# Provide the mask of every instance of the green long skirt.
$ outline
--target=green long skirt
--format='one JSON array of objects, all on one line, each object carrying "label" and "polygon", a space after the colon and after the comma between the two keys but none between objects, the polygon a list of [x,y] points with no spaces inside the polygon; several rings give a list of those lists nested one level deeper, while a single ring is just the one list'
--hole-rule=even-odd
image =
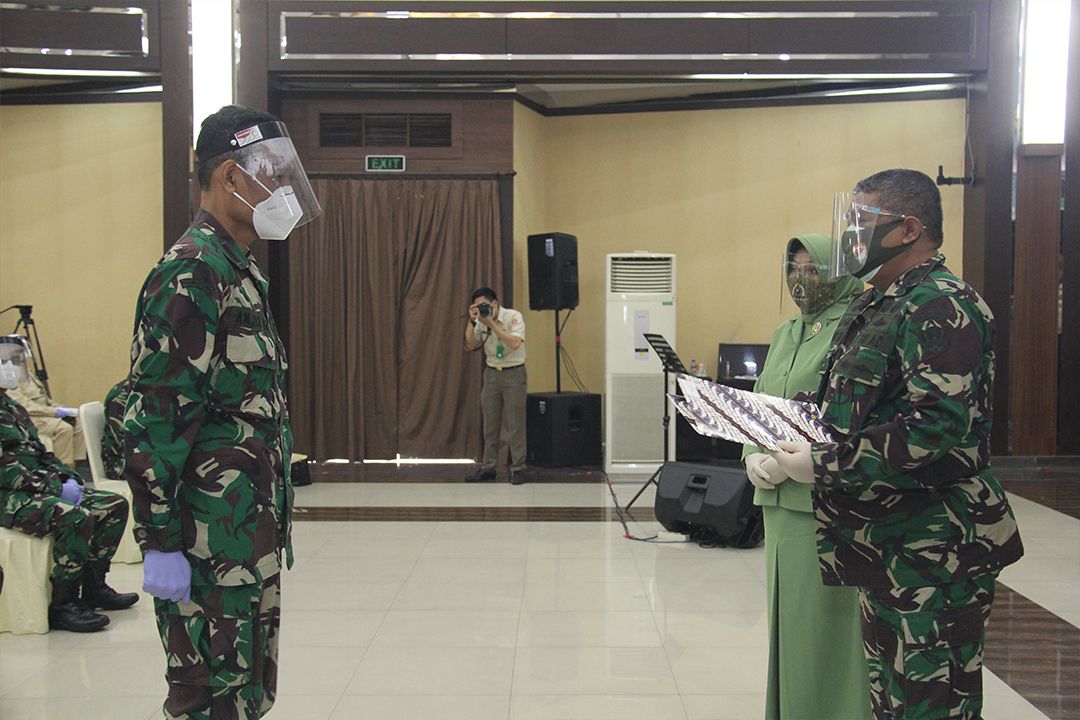
[{"label": "green long skirt", "polygon": [[765,719],[773,720],[869,720],[871,716],[868,672],[861,635],[859,602],[856,587],[828,587],[822,583],[816,549],[815,521],[812,513],[794,511],[776,506],[764,506],[764,512],[770,647]]}]

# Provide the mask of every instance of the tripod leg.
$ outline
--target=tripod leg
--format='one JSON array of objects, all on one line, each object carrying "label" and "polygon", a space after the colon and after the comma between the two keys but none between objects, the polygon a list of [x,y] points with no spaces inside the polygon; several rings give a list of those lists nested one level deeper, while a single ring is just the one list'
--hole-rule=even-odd
[{"label": "tripod leg", "polygon": [[662,464],[648,479],[641,487],[629,503],[625,506],[625,510],[629,510],[643,493],[650,484],[658,486],[658,478],[663,468]]}]

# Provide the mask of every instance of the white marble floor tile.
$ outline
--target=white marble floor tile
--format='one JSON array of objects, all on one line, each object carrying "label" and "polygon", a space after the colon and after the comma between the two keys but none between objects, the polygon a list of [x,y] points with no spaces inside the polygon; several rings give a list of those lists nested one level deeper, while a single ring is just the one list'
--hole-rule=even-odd
[{"label": "white marble floor tile", "polygon": [[751,612],[699,612],[661,609],[654,612],[656,624],[665,646],[672,648],[705,647],[724,648],[741,647],[754,648],[768,646],[767,613],[763,611]]},{"label": "white marble floor tile", "polygon": [[287,611],[282,613],[280,634],[282,647],[365,647],[370,644],[387,614],[386,610],[301,610],[290,607]]},{"label": "white marble floor tile", "polygon": [[529,558],[603,558],[624,559],[633,558],[630,546],[633,542],[619,536],[610,536],[567,539],[532,537],[528,538],[527,554]]},{"label": "white marble floor tile", "polygon": [[514,673],[513,691],[515,695],[573,695],[577,694],[650,695],[674,694],[676,690],[672,672],[662,648],[580,648],[518,647]]},{"label": "white marble floor tile", "polygon": [[668,655],[679,692],[685,694],[743,694],[751,692],[764,693],[766,681],[767,659],[767,646],[735,648],[667,647]]},{"label": "white marble floor tile", "polygon": [[547,582],[525,583],[522,609],[532,611],[650,611],[649,598],[640,580],[614,582],[562,582],[554,584]]},{"label": "white marble floor tile", "polygon": [[546,584],[596,582],[621,582],[640,581],[641,576],[634,560],[630,557],[616,558],[601,557],[597,558],[529,558],[525,577],[528,584]]},{"label": "white marble floor tile", "polygon": [[529,537],[531,523],[523,522],[439,522],[434,529],[430,538],[434,544],[447,540],[472,540],[479,539],[495,541],[510,540],[516,540]]},{"label": "white marble floor tile", "polygon": [[341,698],[341,692],[327,695],[283,695],[279,693],[276,698],[272,711],[267,717],[285,720],[329,720]]},{"label": "white marble floor tile", "polygon": [[678,695],[523,695],[517,694],[511,697],[510,720],[687,720],[682,701]]},{"label": "white marble floor tile", "polygon": [[61,654],[46,666],[30,674],[17,683],[6,688],[4,696],[14,698],[70,698],[94,696],[101,698],[125,697],[134,693],[150,695],[157,694],[164,699],[165,687],[165,659],[160,647],[127,646],[116,648],[74,648]]},{"label": "white marble floor tile", "polygon": [[526,558],[529,541],[527,536],[523,535],[518,537],[496,538],[440,538],[429,541],[420,557],[425,560],[432,559],[461,558],[466,559],[481,558]]},{"label": "white marble floor tile", "polygon": [[381,557],[347,557],[335,558],[317,557],[295,565],[289,576],[289,585],[300,583],[306,584],[317,583],[333,586],[340,582],[403,583],[415,565],[415,560],[409,559]]},{"label": "white marble floor tile", "polygon": [[160,696],[85,697],[49,698],[27,698],[19,699],[0,697],[0,717],[4,720],[71,720],[75,718],[121,720],[148,720],[153,717],[162,718],[161,708],[164,698],[164,693]]},{"label": "white marble floor tile", "polygon": [[392,606],[394,610],[462,610],[491,611],[515,611],[521,608],[523,588],[521,581],[476,583],[460,582],[439,582],[417,581],[409,579],[401,588]]},{"label": "white marble floor tile", "polygon": [[360,582],[356,581],[342,581],[331,585],[326,583],[283,583],[282,596],[282,608],[288,610],[388,610],[403,587],[401,583]]},{"label": "white marble floor tile", "polygon": [[651,614],[647,612],[542,612],[524,611],[521,615],[517,638],[517,647],[661,647],[662,643]]},{"label": "white marble floor tile", "polygon": [[663,582],[646,580],[644,584],[650,605],[654,611],[663,609],[705,612],[756,612],[765,607],[765,581],[705,582]]},{"label": "white marble floor tile", "polygon": [[683,703],[689,720],[756,720],[764,716],[764,692],[760,693],[736,693],[723,695],[711,694],[682,694]]},{"label": "white marble floor tile", "polygon": [[516,609],[509,611],[447,610],[407,611],[391,610],[386,616],[373,641],[373,646],[422,647],[436,648],[449,647],[497,647],[512,648],[516,645],[519,613]]},{"label": "white marble floor tile", "polygon": [[514,649],[482,647],[458,648],[438,647],[399,647],[383,645],[370,648],[345,691],[345,695],[495,695],[510,696],[514,665]]},{"label": "white marble floor tile", "polygon": [[329,720],[507,720],[509,699],[507,695],[456,696],[450,695],[373,695],[353,696],[347,695],[341,699]]},{"label": "white marble floor tile", "polygon": [[720,550],[714,550],[715,555],[711,557],[689,558],[637,558],[637,566],[642,577],[647,580],[654,580],[660,582],[713,582],[720,583],[743,582],[754,582],[759,579],[756,569],[756,559],[747,560],[739,556]]},{"label": "white marble floor tile", "polygon": [[281,649],[279,653],[278,693],[282,695],[324,696],[336,694],[340,695],[352,677],[365,654],[365,649],[358,647],[316,647],[295,646]]},{"label": "white marble floor tile", "polygon": [[526,561],[524,557],[512,558],[462,558],[422,557],[417,561],[408,578],[410,583],[477,583],[475,584],[522,582],[525,575]]}]

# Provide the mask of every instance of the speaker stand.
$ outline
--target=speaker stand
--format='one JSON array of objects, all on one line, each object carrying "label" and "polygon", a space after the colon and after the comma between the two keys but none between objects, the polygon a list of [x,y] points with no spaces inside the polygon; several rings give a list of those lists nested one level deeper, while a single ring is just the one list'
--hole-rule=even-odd
[{"label": "speaker stand", "polygon": [[559,309],[554,309],[555,327],[555,364],[556,386],[556,393],[561,393],[561,330],[559,326]]}]

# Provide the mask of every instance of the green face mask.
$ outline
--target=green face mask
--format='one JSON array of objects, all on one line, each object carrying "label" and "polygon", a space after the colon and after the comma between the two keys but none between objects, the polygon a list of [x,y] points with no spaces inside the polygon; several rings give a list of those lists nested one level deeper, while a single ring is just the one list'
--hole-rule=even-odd
[{"label": "green face mask", "polygon": [[795,274],[787,276],[787,285],[792,298],[803,314],[812,315],[827,307],[833,301],[834,287],[832,283],[827,283],[816,277]]}]

